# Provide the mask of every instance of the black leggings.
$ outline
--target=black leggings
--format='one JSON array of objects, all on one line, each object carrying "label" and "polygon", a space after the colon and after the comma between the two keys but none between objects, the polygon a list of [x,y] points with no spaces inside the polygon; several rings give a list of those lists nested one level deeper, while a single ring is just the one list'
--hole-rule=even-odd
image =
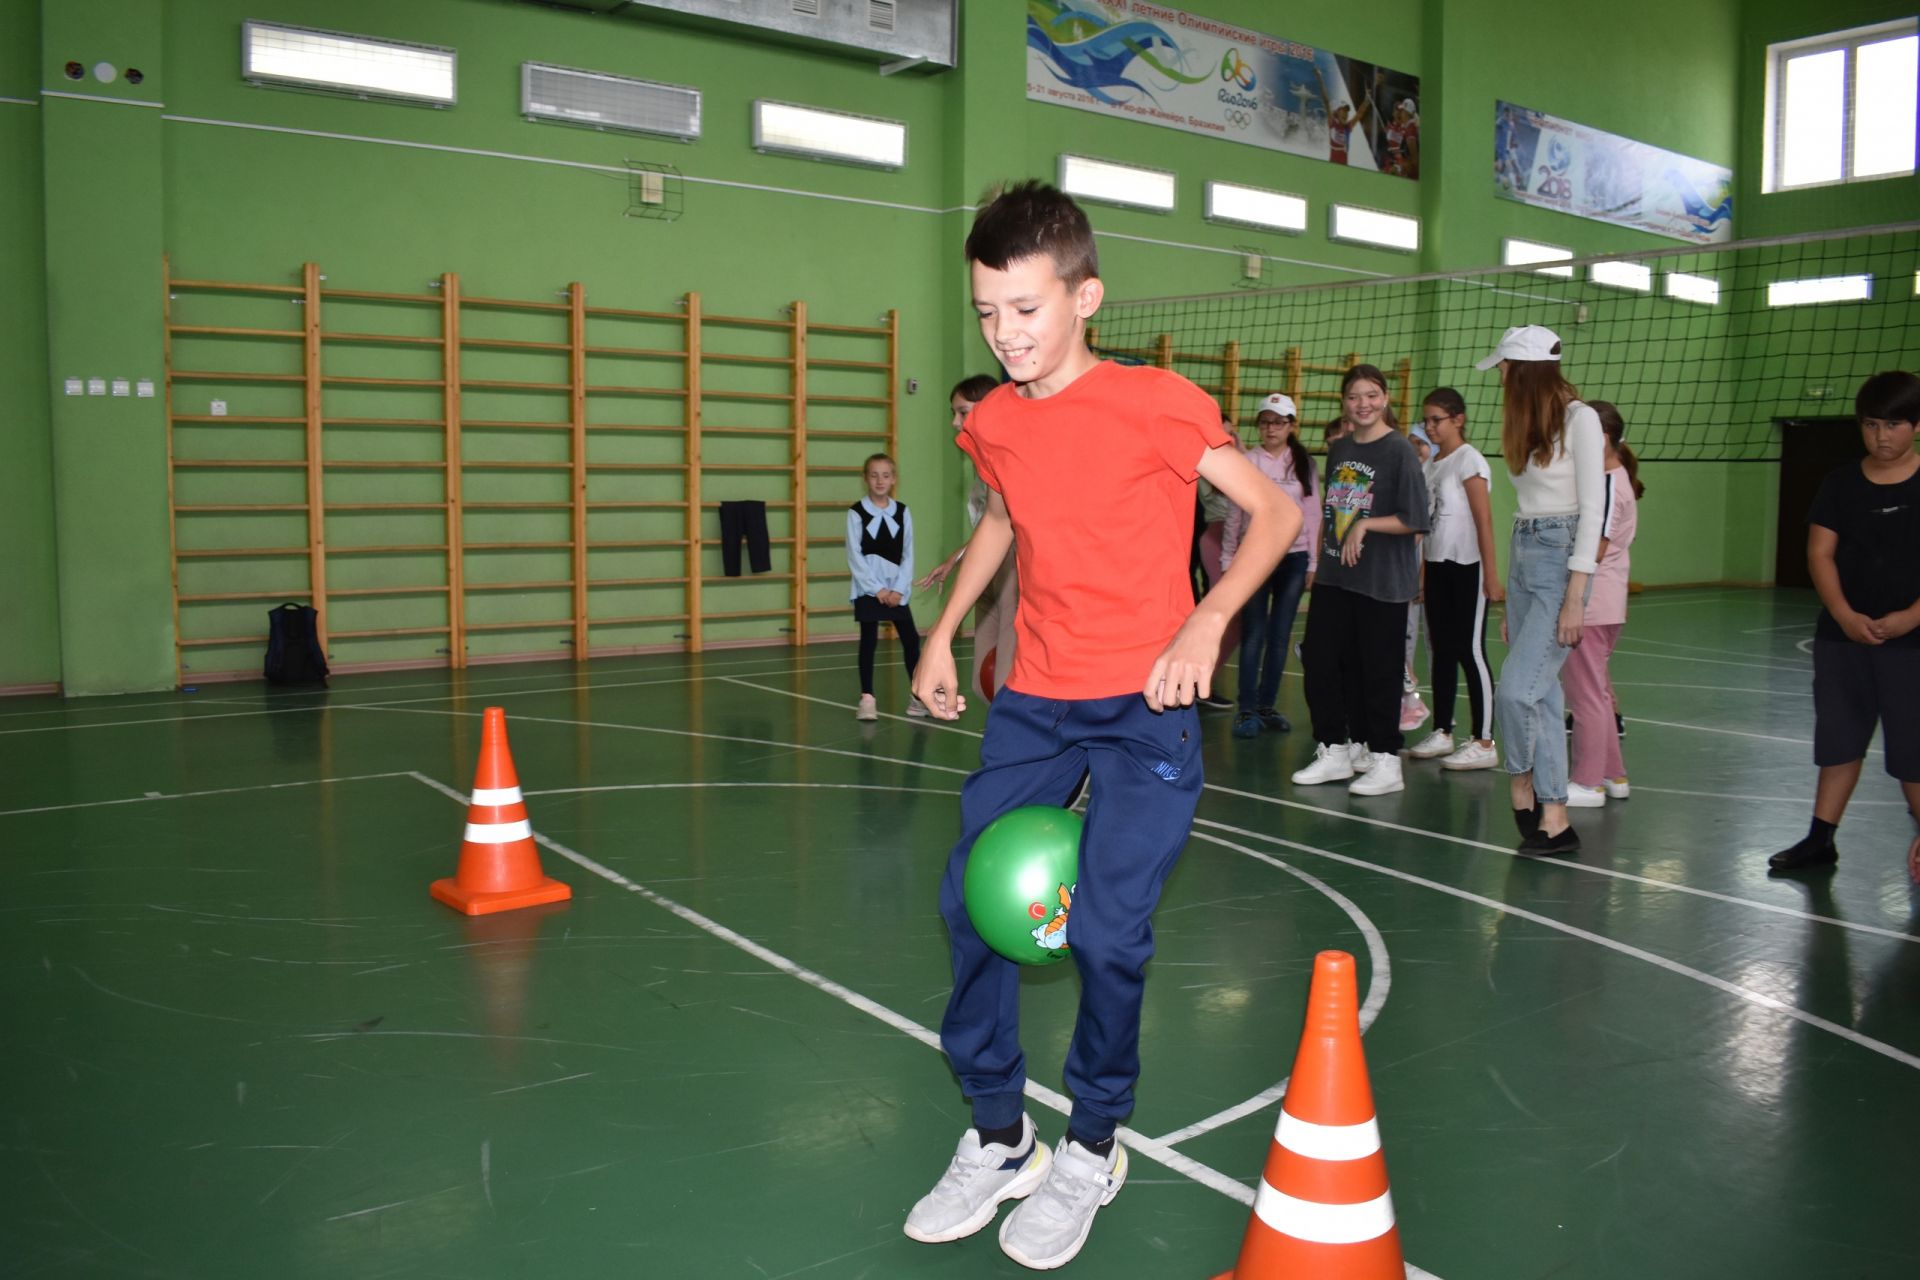
[{"label": "black leggings", "polygon": [[1397,753],[1404,744],[1399,725],[1407,619],[1407,603],[1379,601],[1342,588],[1317,584],[1313,589],[1303,645],[1306,691],[1315,740],[1330,746],[1350,741],[1363,742],[1374,752]]},{"label": "black leggings", "polygon": [[858,661],[862,693],[874,693],[874,668],[881,623],[885,621],[893,624],[902,647],[905,666],[910,680],[917,665],[920,648],[920,636],[910,610],[904,605],[888,606],[880,604],[874,597],[862,597],[855,605],[860,631]]},{"label": "black leggings", "polygon": [[1450,733],[1455,723],[1456,671],[1464,672],[1469,700],[1473,739],[1492,739],[1493,681],[1485,656],[1486,601],[1483,588],[1483,565],[1434,560],[1425,565],[1425,609],[1432,652],[1431,686],[1434,699],[1435,729]]}]

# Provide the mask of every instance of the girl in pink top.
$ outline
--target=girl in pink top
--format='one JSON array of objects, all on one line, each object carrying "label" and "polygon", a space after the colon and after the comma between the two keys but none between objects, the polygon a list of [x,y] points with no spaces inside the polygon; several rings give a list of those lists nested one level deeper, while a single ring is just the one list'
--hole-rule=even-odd
[{"label": "girl in pink top", "polygon": [[1602,807],[1608,798],[1626,799],[1629,789],[1614,712],[1614,701],[1608,664],[1626,616],[1631,545],[1637,525],[1637,500],[1645,491],[1638,478],[1638,459],[1624,441],[1624,420],[1615,406],[1602,400],[1589,403],[1599,418],[1605,437],[1605,502],[1599,550],[1586,613],[1586,629],[1561,670],[1562,687],[1573,722],[1568,807]]},{"label": "girl in pink top", "polygon": [[[1311,584],[1318,555],[1322,518],[1312,462],[1298,435],[1297,409],[1291,397],[1277,392],[1264,398],[1257,416],[1260,444],[1246,451],[1248,458],[1299,506],[1303,521],[1300,534],[1265,582],[1254,590],[1241,615],[1237,713],[1233,729],[1235,738],[1253,738],[1263,730],[1285,733],[1292,725],[1275,707],[1300,597]],[[1222,534],[1221,568],[1231,565],[1248,524],[1247,513],[1236,506],[1230,510]]]}]

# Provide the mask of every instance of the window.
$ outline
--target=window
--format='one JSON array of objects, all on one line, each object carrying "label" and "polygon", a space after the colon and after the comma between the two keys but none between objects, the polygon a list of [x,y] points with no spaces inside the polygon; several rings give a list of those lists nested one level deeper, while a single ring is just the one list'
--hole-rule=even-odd
[{"label": "window", "polygon": [[452,49],[248,20],[242,28],[243,78],[255,83],[287,85],[370,98],[381,98],[446,106],[455,104],[456,54]]},{"label": "window", "polygon": [[[1502,243],[1502,265],[1515,266],[1564,261],[1575,257],[1571,248],[1515,238],[1506,238]],[[1571,266],[1534,267],[1537,274],[1567,278],[1572,278],[1574,272]]]},{"label": "window", "polygon": [[1769,47],[1763,191],[1772,191],[1913,174],[1915,167],[1917,70],[1920,66],[1920,21],[1908,19]]}]

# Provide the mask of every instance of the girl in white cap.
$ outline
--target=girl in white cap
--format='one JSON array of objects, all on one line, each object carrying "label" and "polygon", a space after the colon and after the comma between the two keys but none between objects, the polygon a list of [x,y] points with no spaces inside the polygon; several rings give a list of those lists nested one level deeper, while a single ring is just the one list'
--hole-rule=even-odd
[{"label": "girl in white cap", "polygon": [[1599,418],[1562,374],[1560,338],[1549,328],[1528,325],[1508,329],[1496,349],[1476,366],[1483,371],[1499,366],[1504,392],[1502,448],[1518,501],[1509,557],[1508,601],[1501,631],[1510,648],[1496,690],[1497,719],[1501,722],[1515,818],[1523,838],[1519,852],[1538,856],[1577,852],[1580,843],[1568,820],[1568,766],[1560,672],[1569,652],[1579,643],[1602,524],[1605,443]]},{"label": "girl in white cap", "polygon": [[[1301,532],[1265,582],[1256,589],[1242,610],[1239,659],[1238,711],[1233,728],[1235,738],[1253,738],[1264,730],[1287,732],[1292,724],[1275,707],[1287,655],[1287,647],[1302,593],[1311,585],[1320,543],[1322,518],[1311,458],[1298,436],[1297,408],[1289,396],[1275,392],[1263,399],[1256,420],[1260,435],[1259,445],[1245,450],[1250,460],[1300,507],[1303,519]],[[1222,537],[1222,569],[1230,565],[1247,526],[1248,515],[1235,505],[1226,519]]]}]

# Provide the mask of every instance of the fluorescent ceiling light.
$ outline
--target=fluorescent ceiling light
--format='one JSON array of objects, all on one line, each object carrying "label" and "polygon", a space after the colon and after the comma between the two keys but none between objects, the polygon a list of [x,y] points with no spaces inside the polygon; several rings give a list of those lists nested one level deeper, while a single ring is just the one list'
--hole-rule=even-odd
[{"label": "fluorescent ceiling light", "polygon": [[1592,264],[1589,269],[1589,280],[1594,283],[1616,288],[1641,292],[1650,292],[1653,286],[1653,272],[1649,266],[1639,263],[1619,261],[1605,261]]},{"label": "fluorescent ceiling light", "polygon": [[1061,190],[1069,194],[1107,203],[1159,212],[1171,212],[1176,206],[1176,176],[1171,172],[1135,167],[1087,157],[1062,153],[1059,157],[1059,183]]},{"label": "fluorescent ceiling light", "polygon": [[1420,226],[1419,219],[1351,205],[1333,204],[1330,208],[1329,239],[1409,252],[1418,251]]},{"label": "fluorescent ceiling light", "polygon": [[1224,182],[1210,181],[1205,184],[1205,218],[1211,221],[1239,224],[1292,233],[1304,232],[1307,224],[1308,202],[1300,196]]},{"label": "fluorescent ceiling light", "polygon": [[1669,272],[1665,277],[1665,289],[1667,296],[1679,300],[1708,305],[1717,305],[1720,289],[1718,281],[1710,277],[1680,272]]},{"label": "fluorescent ceiling light", "polygon": [[414,44],[248,20],[242,30],[242,76],[249,81],[290,85],[362,96],[449,105],[456,102],[456,52],[450,48]]},{"label": "fluorescent ceiling light", "polygon": [[[1529,266],[1536,263],[1555,262],[1570,259],[1575,255],[1570,248],[1515,238],[1505,238],[1502,243],[1502,261],[1505,266]],[[1572,279],[1574,272],[1571,266],[1535,267],[1536,274]]]},{"label": "fluorescent ceiling light", "polygon": [[754,101],[751,145],[757,151],[789,154],[893,170],[904,168],[907,134],[905,123],[767,100]]},{"label": "fluorescent ceiling light", "polygon": [[1861,274],[1788,281],[1769,282],[1767,289],[1767,306],[1781,307],[1843,301],[1870,300],[1872,292],[1872,275]]}]

